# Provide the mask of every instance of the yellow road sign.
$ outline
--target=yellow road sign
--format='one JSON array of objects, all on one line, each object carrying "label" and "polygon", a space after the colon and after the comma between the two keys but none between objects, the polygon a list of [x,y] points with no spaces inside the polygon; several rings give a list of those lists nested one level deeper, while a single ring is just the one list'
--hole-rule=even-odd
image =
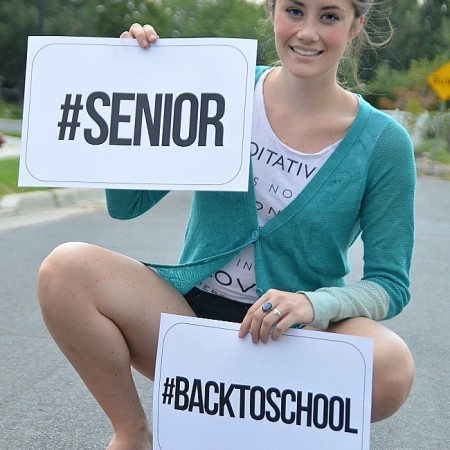
[{"label": "yellow road sign", "polygon": [[443,101],[447,101],[450,97],[450,61],[436,71],[429,75],[427,79],[430,86],[442,102]]}]

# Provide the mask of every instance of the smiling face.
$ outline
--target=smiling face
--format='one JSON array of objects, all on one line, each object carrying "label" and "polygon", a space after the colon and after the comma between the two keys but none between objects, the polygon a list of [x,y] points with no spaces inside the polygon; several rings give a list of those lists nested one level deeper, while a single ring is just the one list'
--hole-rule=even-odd
[{"label": "smiling face", "polygon": [[271,14],[271,18],[274,28],[276,48],[284,68],[290,71],[294,76],[302,78],[331,76],[335,81],[338,64],[347,46],[358,33],[363,25],[363,17],[356,18],[354,9],[351,0],[277,0]]}]

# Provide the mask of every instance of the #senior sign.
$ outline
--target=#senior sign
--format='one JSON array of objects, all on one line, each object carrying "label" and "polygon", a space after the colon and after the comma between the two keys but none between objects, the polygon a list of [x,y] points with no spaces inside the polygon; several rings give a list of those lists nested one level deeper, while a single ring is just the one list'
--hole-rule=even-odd
[{"label": "#senior sign", "polygon": [[243,339],[237,338],[239,324],[162,314],[153,397],[153,422],[154,448],[161,450],[210,450],[299,448],[311,450],[368,450],[370,445],[370,420],[373,359],[372,341],[367,338],[291,329],[277,342],[270,341],[266,344],[253,344],[249,336]]},{"label": "#senior sign", "polygon": [[249,157],[256,49],[256,41],[241,39],[161,39],[149,49],[141,49],[135,40],[100,38],[29,37],[28,48],[19,185],[27,186],[152,189],[244,191],[248,189]]}]

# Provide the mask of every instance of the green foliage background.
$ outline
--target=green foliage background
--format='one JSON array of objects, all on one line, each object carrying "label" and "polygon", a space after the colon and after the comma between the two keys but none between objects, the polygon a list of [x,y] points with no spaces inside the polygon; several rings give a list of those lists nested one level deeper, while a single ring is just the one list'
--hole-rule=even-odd
[{"label": "green foliage background", "polygon": [[[243,0],[0,0],[0,78],[3,82],[2,94],[4,99],[19,103],[22,97],[26,59],[27,36],[39,34],[58,35],[117,37],[134,22],[153,24],[161,37],[231,37],[256,38],[259,42],[258,63],[271,64],[276,58],[269,26],[263,26],[267,16],[264,2],[255,2]],[[376,52],[368,51],[363,54],[361,69],[359,75],[361,87],[356,89],[377,107],[407,109],[412,111],[437,109],[437,99],[427,85],[426,76],[450,59],[450,0],[405,0],[399,1],[377,0],[374,12],[368,21],[371,38],[377,42],[383,41],[389,34],[389,22],[385,20],[388,14],[394,30],[394,34],[388,45]],[[352,86],[353,82],[349,68],[344,68],[344,77]]]}]

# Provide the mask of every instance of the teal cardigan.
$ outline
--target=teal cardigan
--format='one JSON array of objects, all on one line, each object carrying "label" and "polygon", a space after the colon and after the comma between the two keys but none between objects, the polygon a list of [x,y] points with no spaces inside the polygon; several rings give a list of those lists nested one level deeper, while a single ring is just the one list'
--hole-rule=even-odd
[{"label": "teal cardigan", "polygon": [[[148,263],[183,294],[224,266],[245,246],[254,244],[257,293],[261,295],[270,288],[305,293],[313,304],[315,317],[311,325],[324,329],[332,322],[355,316],[364,316],[376,320],[388,319],[398,314],[409,301],[409,274],[414,238],[414,195],[416,174],[412,144],[407,132],[395,121],[360,98],[359,110],[351,127],[334,153],[301,193],[284,209],[259,230],[258,226],[252,175],[250,171],[248,192],[195,192],[185,235],[185,241],[178,264],[169,266]],[[168,191],[106,190],[108,213],[117,220],[134,218],[147,211],[166,195]],[[347,285],[344,280],[350,269],[346,252],[360,234],[364,248],[364,268],[362,280]],[[256,77],[266,69],[259,66]]]}]

